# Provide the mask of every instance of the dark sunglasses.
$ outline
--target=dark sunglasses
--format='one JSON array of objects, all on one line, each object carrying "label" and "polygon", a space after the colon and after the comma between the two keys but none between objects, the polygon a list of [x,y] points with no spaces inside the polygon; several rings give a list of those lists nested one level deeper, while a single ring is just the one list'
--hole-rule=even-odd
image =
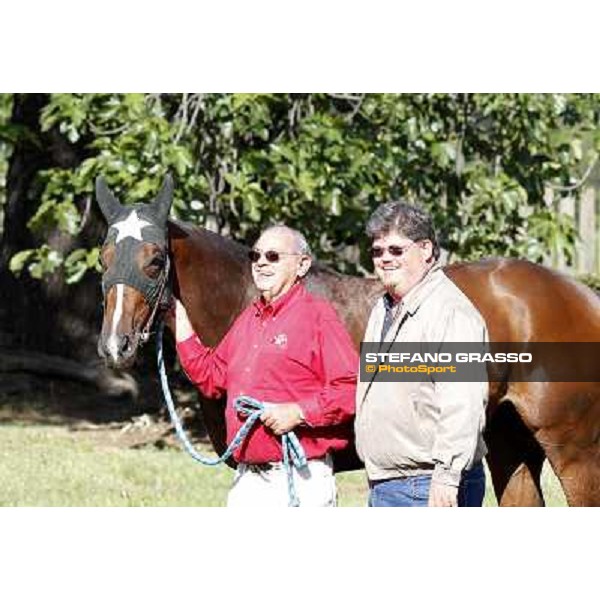
[{"label": "dark sunglasses", "polygon": [[284,255],[288,255],[299,256],[299,253],[292,253],[280,252],[273,250],[268,250],[265,252],[260,252],[254,249],[253,249],[248,252],[248,256],[251,262],[255,263],[259,261],[261,256],[264,255],[265,259],[270,263],[276,263],[280,260],[280,256]]},{"label": "dark sunglasses", "polygon": [[400,257],[410,248],[418,242],[418,239],[404,246],[391,245],[386,247],[384,246],[373,246],[371,249],[371,256],[374,258],[381,258],[387,250],[391,256]]}]

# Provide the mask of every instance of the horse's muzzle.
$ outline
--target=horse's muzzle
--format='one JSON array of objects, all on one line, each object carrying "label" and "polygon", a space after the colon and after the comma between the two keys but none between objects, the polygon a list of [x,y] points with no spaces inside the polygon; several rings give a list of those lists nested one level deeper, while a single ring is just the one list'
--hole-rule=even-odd
[{"label": "horse's muzzle", "polygon": [[136,360],[139,343],[139,335],[133,334],[121,334],[117,335],[112,335],[107,339],[101,335],[98,341],[98,353],[100,357],[104,359],[108,367],[116,369],[126,369],[132,366]]}]

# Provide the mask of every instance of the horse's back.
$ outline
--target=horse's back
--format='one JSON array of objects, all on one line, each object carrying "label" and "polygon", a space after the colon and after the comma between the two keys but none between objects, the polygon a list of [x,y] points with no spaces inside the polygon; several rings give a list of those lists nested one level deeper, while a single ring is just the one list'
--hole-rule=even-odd
[{"label": "horse's back", "polygon": [[368,318],[373,305],[383,292],[383,288],[377,280],[338,274],[338,273],[317,267],[316,269],[312,269],[306,281],[306,286],[309,292],[327,299],[334,307],[350,334],[357,348],[362,340]]},{"label": "horse's back", "polygon": [[590,289],[568,276],[543,266],[519,259],[491,259],[470,263],[458,263],[445,267],[446,274],[469,298],[478,309],[486,321],[492,340],[512,342],[594,342],[600,340],[600,300]]}]

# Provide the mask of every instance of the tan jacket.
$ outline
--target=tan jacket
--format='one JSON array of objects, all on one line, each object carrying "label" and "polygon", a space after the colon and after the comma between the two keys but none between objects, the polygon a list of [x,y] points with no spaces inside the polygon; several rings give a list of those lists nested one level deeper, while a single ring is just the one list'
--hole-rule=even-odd
[{"label": "tan jacket", "polygon": [[[405,381],[381,382],[375,377],[372,384],[367,381],[359,382],[357,388],[357,405],[355,426],[357,450],[365,465],[369,479],[373,481],[392,478],[433,473],[434,480],[457,486],[463,470],[470,468],[485,455],[486,449],[482,436],[485,423],[485,412],[488,390],[488,382],[409,382]],[[437,265],[426,276],[423,280],[404,297],[393,323],[386,336],[385,342],[486,342],[488,338],[485,322],[468,298],[453,284]],[[372,310],[364,338],[366,342],[380,342],[385,311],[382,297]]]}]

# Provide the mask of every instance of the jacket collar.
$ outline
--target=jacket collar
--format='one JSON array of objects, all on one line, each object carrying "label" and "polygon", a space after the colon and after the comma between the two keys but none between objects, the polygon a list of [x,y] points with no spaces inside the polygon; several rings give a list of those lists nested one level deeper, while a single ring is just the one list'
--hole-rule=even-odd
[{"label": "jacket collar", "polygon": [[[432,288],[436,287],[441,281],[443,277],[443,273],[441,265],[436,263],[426,274],[421,281],[416,284],[401,300],[399,314],[404,314],[408,312],[411,316],[415,314],[421,305],[428,296],[432,292]],[[383,298],[383,307],[387,309],[393,306],[393,301],[390,295],[386,293]]]},{"label": "jacket collar", "polygon": [[412,315],[414,315],[426,298],[430,295],[432,291],[441,281],[443,276],[442,266],[436,263],[428,272],[423,279],[406,294],[402,300],[404,311],[408,312]]}]

